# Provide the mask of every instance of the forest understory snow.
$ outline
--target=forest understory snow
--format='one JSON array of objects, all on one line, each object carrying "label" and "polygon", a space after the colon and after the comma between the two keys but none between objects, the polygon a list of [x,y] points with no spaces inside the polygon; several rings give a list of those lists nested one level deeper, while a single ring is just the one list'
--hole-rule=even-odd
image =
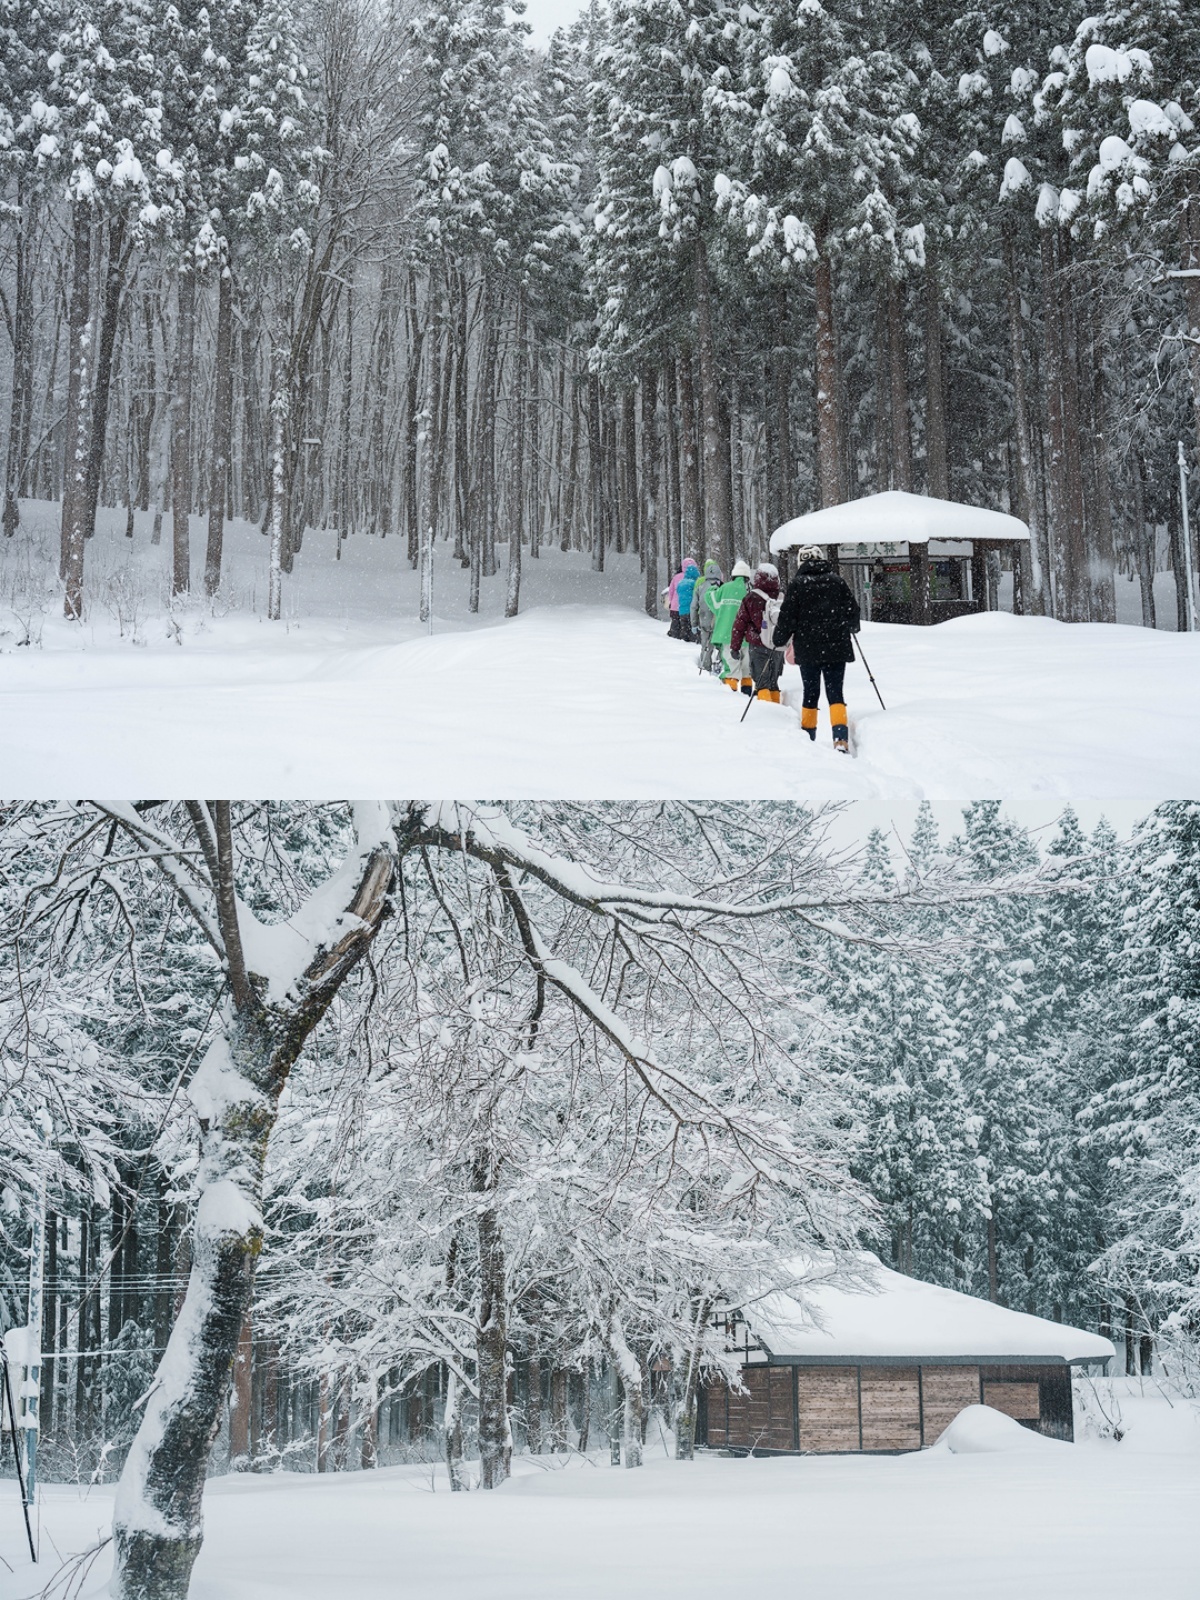
[{"label": "forest understory snow", "polygon": [[[749,1591],[759,1600],[790,1600],[798,1593],[849,1600],[957,1600],[966,1594],[988,1600],[1130,1600],[1191,1600],[1195,1593],[1194,1510],[1200,1490],[1200,1426],[1194,1406],[1169,1399],[1152,1381],[1117,1379],[1124,1439],[976,1454],[932,1450],[909,1456],[670,1460],[651,1446],[644,1470],[631,1474],[594,1458],[516,1457],[511,1482],[494,1494],[448,1494],[442,1466],[414,1465],[332,1476],[239,1474],[211,1479],[204,1502],[208,1535],[191,1586],[196,1600],[359,1600],[472,1600],[482,1591],[499,1600],[599,1600],[617,1591],[635,1600],[672,1593],[716,1598]],[[43,1490],[42,1531],[48,1577],[56,1556],[82,1550],[107,1532],[113,1489],[51,1484]],[[0,1600],[24,1600],[40,1586],[27,1563],[14,1484],[0,1483],[0,1552],[15,1571],[0,1570]],[[80,1600],[106,1595],[109,1555],[104,1550],[78,1592]]]},{"label": "forest understory snow", "polygon": [[[92,788],[108,792],[213,790],[264,797],[361,793],[485,793],[501,797],[690,797],[966,803],[982,794],[1038,804],[1135,801],[1138,816],[1160,800],[1200,794],[1200,637],[1127,625],[1073,624],[997,611],[922,628],[867,623],[861,638],[888,709],[882,710],[859,663],[847,670],[855,761],[835,755],[824,720],[815,747],[801,737],[794,709],[757,703],[740,724],[742,702],[696,670],[696,653],[640,610],[644,583],[636,555],[609,553],[606,572],[593,572],[588,554],[548,548],[526,566],[526,610],[506,623],[502,576],[484,583],[479,615],[467,612],[468,574],[438,545],[432,635],[416,620],[419,584],[400,539],[350,538],[335,561],[336,534],[310,531],[286,587],[281,621],[262,621],[268,542],[247,522],[231,524],[222,596],[170,604],[169,545],[151,546],[148,516],[127,542],[122,512],[103,512],[91,555],[93,592],[82,624],[60,620],[51,505],[0,552],[0,711],[6,731],[3,790],[12,799]],[[1141,614],[1135,584],[1126,584],[1129,617]],[[783,684],[799,700],[799,672],[788,667]]]}]

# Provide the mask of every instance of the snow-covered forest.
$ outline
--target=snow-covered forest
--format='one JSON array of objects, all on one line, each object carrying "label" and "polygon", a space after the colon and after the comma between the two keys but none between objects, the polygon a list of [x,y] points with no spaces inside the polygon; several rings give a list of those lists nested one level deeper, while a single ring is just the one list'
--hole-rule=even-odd
[{"label": "snow-covered forest", "polygon": [[1196,945],[1200,879],[1200,804],[1163,804],[1124,840],[1103,824],[1088,838],[1070,812],[1040,841],[983,801],[947,831],[923,808],[911,837],[835,849],[825,816],[786,804],[362,805],[147,803],[13,804],[0,815],[3,934],[0,1000],[0,1292],[6,1325],[25,1323],[32,1245],[43,1266],[40,1472],[50,1479],[122,1478],[116,1526],[128,1573],[155,1539],[194,1557],[205,1468],[335,1470],[437,1460],[464,1486],[501,1484],[516,1452],[595,1450],[637,1467],[647,1436],[689,1455],[700,1379],[735,1366],[718,1319],[797,1276],[847,1270],[864,1246],[908,1274],[1112,1336],[1129,1370],[1196,1387]]},{"label": "snow-covered forest", "polygon": [[1137,578],[1144,624],[1154,626],[1153,572],[1184,569],[1178,447],[1193,462],[1200,394],[1200,136],[1196,128],[1200,24],[1195,9],[1166,0],[983,7],[609,0],[537,52],[509,8],[483,0],[427,8],[401,0],[217,0],[160,7],[133,0],[7,0],[0,8],[0,379],[7,393],[3,528],[17,533],[23,496],[58,503],[66,615],[79,616],[88,599],[87,548],[99,506],[126,508],[131,539],[172,541],[173,591],[194,583],[189,512],[207,517],[202,586],[219,589],[226,521],[247,517],[271,539],[270,616],[307,530],[403,541],[410,561],[428,569],[435,539],[468,571],[472,608],[483,584],[503,586],[510,615],[520,606],[521,566],[550,541],[578,551],[638,551],[651,611],[663,573],[685,554],[751,554],[784,516],[891,485],[1015,510],[1034,533],[1011,581],[1015,609],[1075,620],[1113,620],[1115,575]]}]

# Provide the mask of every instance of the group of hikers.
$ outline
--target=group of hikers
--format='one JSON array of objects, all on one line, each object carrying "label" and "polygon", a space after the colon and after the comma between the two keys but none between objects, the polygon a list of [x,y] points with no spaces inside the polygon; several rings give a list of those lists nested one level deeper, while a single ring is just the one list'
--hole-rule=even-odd
[{"label": "group of hikers", "polygon": [[694,558],[686,556],[664,595],[671,619],[669,636],[700,644],[700,670],[717,674],[729,688],[768,702],[781,703],[780,679],[785,662],[798,666],[803,684],[801,726],[815,742],[822,680],[828,704],[835,750],[848,752],[848,720],[843,687],[845,666],[854,660],[853,636],[860,630],[860,608],[851,589],[816,545],[797,550],[797,570],[782,598],[778,568],[762,561],[753,570],[743,559],[735,562],[728,580],[716,560],[706,560],[702,570]]}]

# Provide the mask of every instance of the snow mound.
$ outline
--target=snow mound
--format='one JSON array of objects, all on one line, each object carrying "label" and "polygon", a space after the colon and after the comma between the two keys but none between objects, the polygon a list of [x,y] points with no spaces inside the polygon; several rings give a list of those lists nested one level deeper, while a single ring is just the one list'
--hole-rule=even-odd
[{"label": "snow mound", "polygon": [[959,1454],[1013,1452],[1057,1448],[1063,1441],[1052,1440],[1023,1426],[1015,1420],[989,1406],[975,1404],[964,1408],[942,1434],[933,1448]]}]

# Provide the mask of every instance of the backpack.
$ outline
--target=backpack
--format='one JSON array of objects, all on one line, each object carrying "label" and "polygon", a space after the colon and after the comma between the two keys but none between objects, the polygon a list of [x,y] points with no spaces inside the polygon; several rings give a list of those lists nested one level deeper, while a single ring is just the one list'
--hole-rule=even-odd
[{"label": "backpack", "polygon": [[[782,607],[782,597],[773,598],[764,597],[763,619],[759,631],[763,645],[768,648],[776,648],[773,643],[775,627],[778,621]],[[763,591],[757,589],[755,592],[762,595]]]}]

